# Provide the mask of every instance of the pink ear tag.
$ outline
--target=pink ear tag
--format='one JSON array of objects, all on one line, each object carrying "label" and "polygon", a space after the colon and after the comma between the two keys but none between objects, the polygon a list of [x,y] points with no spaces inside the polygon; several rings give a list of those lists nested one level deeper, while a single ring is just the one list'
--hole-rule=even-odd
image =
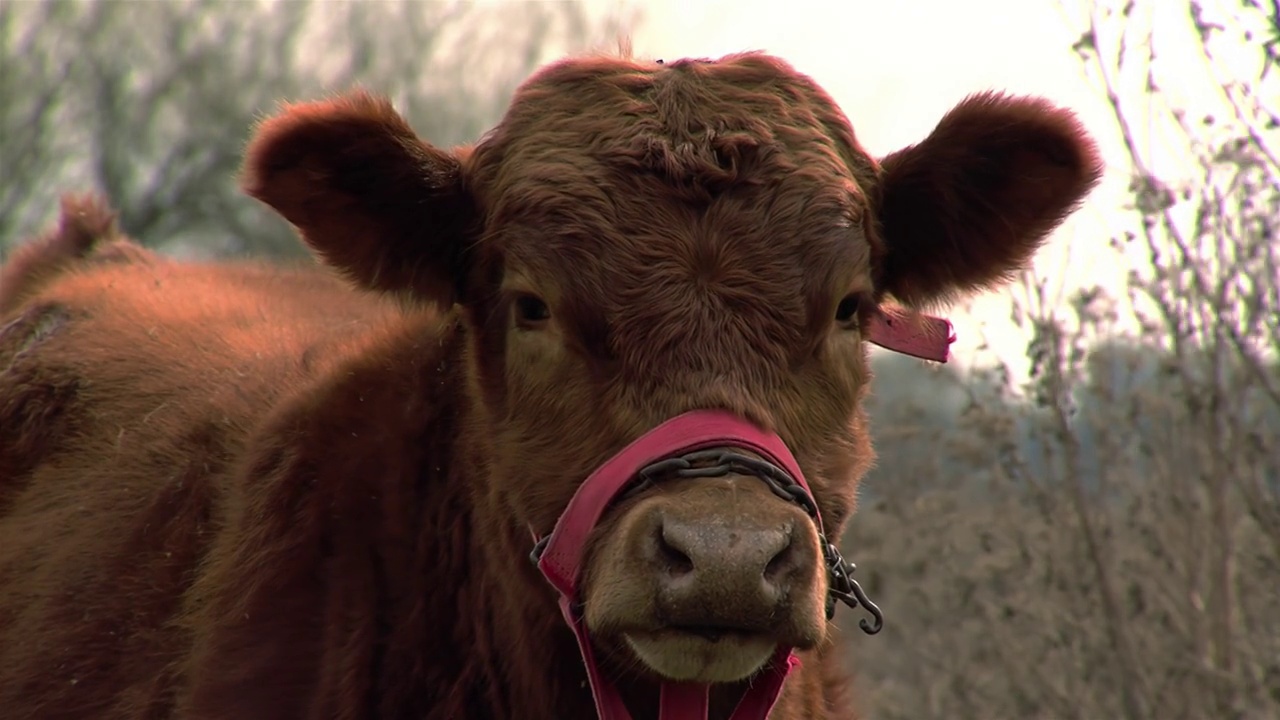
[{"label": "pink ear tag", "polygon": [[950,345],[957,339],[952,324],[946,319],[894,309],[880,309],[867,323],[867,340],[887,349],[922,359],[944,363],[948,362]]}]

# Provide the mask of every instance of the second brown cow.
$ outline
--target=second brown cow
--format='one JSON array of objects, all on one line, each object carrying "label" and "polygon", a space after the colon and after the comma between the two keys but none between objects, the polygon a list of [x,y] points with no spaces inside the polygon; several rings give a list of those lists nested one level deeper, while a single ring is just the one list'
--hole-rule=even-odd
[{"label": "second brown cow", "polygon": [[444,150],[421,141],[386,101],[361,93],[286,107],[259,127],[247,153],[243,187],[292,222],[328,268],[177,263],[120,238],[101,204],[68,200],[60,227],[21,249],[0,273],[0,704],[6,718],[387,719],[851,718],[836,631],[867,609],[830,613],[834,599],[858,600],[835,547],[854,510],[859,479],[874,460],[861,403],[869,384],[867,342],[945,358],[946,340],[889,307],[929,308],[995,285],[1021,266],[1099,178],[1098,153],[1071,113],[1040,100],[981,93],[962,102],[920,143],[878,160],[863,151],[843,113],[815,83],[773,56],[749,54],[662,64],[596,56],[549,65],[521,86],[500,125],[473,146]]}]

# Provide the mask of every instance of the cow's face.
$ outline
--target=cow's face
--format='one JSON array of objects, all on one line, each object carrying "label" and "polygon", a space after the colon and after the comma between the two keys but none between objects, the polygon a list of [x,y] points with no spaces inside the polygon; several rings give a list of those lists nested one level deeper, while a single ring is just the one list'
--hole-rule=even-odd
[{"label": "cow's face", "polygon": [[[499,447],[490,495],[500,498],[510,533],[548,533],[582,480],[622,446],[667,419],[692,409],[727,409],[781,435],[802,466],[831,535],[837,537],[854,504],[856,484],[873,458],[860,405],[868,378],[864,322],[886,295],[915,306],[941,302],[997,282],[1023,263],[1099,177],[1096,151],[1069,113],[1035,100],[980,96],[959,105],[924,142],[876,162],[859,147],[844,116],[817,86],[774,58],[751,55],[663,65],[595,58],[554,65],[525,83],[499,127],[472,150],[450,154],[420,142],[386,104],[361,96],[289,108],[261,129],[250,152],[247,187],[297,225],[317,251],[367,286],[462,306],[472,342],[469,359],[483,412]],[[808,649],[824,640],[826,585],[816,527],[799,506],[781,499],[756,477],[729,476],[665,481],[614,506],[589,541],[583,600],[588,625],[599,645],[621,662],[670,679],[721,682],[742,679],[760,668],[780,643]]]}]

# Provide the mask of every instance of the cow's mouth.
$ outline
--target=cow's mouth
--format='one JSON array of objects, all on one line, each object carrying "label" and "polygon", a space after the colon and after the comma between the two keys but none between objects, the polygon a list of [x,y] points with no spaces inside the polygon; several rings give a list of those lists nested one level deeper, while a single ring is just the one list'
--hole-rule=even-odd
[{"label": "cow's mouth", "polygon": [[760,670],[776,651],[777,641],[769,636],[735,629],[707,627],[667,628],[659,631],[627,633],[623,636],[628,646],[638,659],[655,673],[669,680],[708,683],[722,683],[738,681],[748,677]]}]

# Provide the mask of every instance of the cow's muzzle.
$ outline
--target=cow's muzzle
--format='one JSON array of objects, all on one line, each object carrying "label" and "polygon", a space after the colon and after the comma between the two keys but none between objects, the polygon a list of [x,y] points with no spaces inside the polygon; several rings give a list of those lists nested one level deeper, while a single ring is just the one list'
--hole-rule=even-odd
[{"label": "cow's muzzle", "polygon": [[[787,590],[799,577],[819,575],[827,589],[821,612],[830,620],[837,600],[866,607],[874,620],[859,622],[865,633],[874,634],[882,627],[882,616],[851,577],[854,568],[826,538],[819,509],[794,457],[779,437],[725,411],[703,410],[682,414],[652,429],[604,463],[581,485],[549,535],[537,541],[530,557],[559,593],[562,613],[578,641],[601,720],[630,720],[630,716],[613,684],[602,676],[595,659],[581,603],[580,584],[588,536],[610,506],[619,500],[636,498],[661,484],[702,478],[753,477],[794,506],[792,527],[709,527],[660,505],[650,518],[652,533],[639,533],[648,543],[642,549],[667,571],[658,574],[653,597],[663,626],[626,634],[630,646],[643,658],[646,652],[657,652],[670,661],[674,642],[696,650],[699,642],[734,642],[743,645],[731,656],[750,666],[717,669],[702,676],[726,680],[758,669],[731,720],[763,720],[776,702],[786,677],[798,662],[792,648],[812,646],[814,633],[780,631],[771,616],[788,601]],[[662,719],[706,717],[708,686],[699,682],[665,681],[662,686]],[[712,595],[721,609],[711,614],[701,610]],[[667,678],[690,674],[673,667]],[[736,593],[731,603],[723,594]]]},{"label": "cow's muzzle", "polygon": [[[883,626],[883,616],[878,607],[868,599],[860,586],[851,576],[856,566],[843,558],[837,547],[825,538],[818,507],[794,460],[787,456],[794,469],[790,472],[774,462],[731,448],[712,448],[663,459],[640,469],[634,482],[618,499],[626,499],[642,492],[664,478],[710,478],[736,475],[752,477],[762,481],[775,495],[798,506],[813,523],[828,583],[825,610],[827,620],[833,617],[837,599],[854,608],[861,604],[872,616],[871,623],[864,617],[859,623],[864,632],[875,635]],[[785,531],[763,532],[747,543],[735,537],[739,528],[727,528],[721,533],[712,528],[682,528],[678,522],[673,532],[664,526],[664,539],[675,542],[679,549],[687,548],[713,562],[706,563],[735,569],[742,573],[744,585],[764,579],[764,596],[776,593],[791,579],[808,571],[806,553],[797,548],[798,532],[794,527]],[[715,563],[717,557],[732,553],[731,546],[745,547],[747,556],[736,562]],[[685,537],[691,534],[701,535],[697,542]]]}]

